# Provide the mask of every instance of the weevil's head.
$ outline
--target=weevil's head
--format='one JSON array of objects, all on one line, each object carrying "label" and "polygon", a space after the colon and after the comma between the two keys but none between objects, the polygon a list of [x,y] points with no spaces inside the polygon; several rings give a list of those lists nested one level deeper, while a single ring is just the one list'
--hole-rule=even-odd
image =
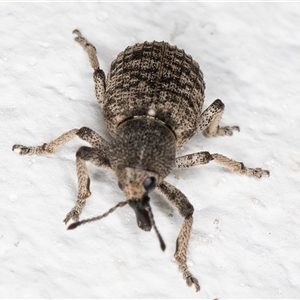
[{"label": "weevil's head", "polygon": [[150,231],[152,227],[152,222],[149,214],[150,208],[150,199],[148,195],[152,190],[154,190],[159,179],[156,173],[145,170],[137,169],[129,167],[122,167],[117,170],[118,183],[121,190],[123,191],[130,206],[135,212],[138,226],[143,230]]},{"label": "weevil's head", "polygon": [[133,209],[136,215],[138,227],[146,231],[151,231],[153,220],[151,220],[152,213],[151,213],[149,193],[156,188],[170,172],[175,162],[176,141],[173,132],[164,124],[154,119],[146,118],[134,118],[123,123],[119,126],[116,137],[111,144],[110,155],[110,159],[111,165],[117,177],[119,185],[126,197],[128,203]]}]

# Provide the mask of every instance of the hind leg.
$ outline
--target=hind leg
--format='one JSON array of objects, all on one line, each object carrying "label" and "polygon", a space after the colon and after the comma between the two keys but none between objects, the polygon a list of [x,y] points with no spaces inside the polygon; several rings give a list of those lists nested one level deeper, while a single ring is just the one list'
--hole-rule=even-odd
[{"label": "hind leg", "polygon": [[222,136],[226,135],[230,136],[232,135],[234,130],[239,131],[239,127],[237,126],[230,126],[220,127],[219,124],[221,119],[224,112],[225,105],[224,104],[220,99],[217,99],[201,114],[200,119],[200,123],[197,130],[198,132],[201,131],[205,130],[205,134],[208,136]]},{"label": "hind leg", "polygon": [[96,55],[96,48],[84,38],[79,30],[76,29],[72,32],[78,36],[75,39],[83,48],[87,53],[89,58],[90,64],[94,71],[93,77],[95,86],[95,92],[97,99],[98,102],[101,108],[103,107],[103,103],[106,86],[105,79],[105,75],[104,71],[100,68],[99,62]]}]

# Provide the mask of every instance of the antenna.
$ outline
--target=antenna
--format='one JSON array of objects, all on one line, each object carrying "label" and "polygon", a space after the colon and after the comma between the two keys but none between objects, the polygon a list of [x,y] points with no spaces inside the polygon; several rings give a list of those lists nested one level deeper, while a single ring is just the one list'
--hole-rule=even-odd
[{"label": "antenna", "polygon": [[122,207],[126,205],[127,203],[127,201],[122,201],[124,202],[120,202],[116,205],[110,209],[105,213],[97,217],[92,218],[83,220],[81,221],[75,222],[69,225],[68,230],[73,229],[74,229],[79,226],[83,224],[99,220],[107,216],[111,213],[115,211],[118,207]]},{"label": "antenna", "polygon": [[158,237],[160,244],[160,246],[163,252],[166,248],[166,246],[162,237],[157,228],[155,223],[154,218],[150,205],[148,205],[146,209],[148,210],[149,215],[152,225],[153,226],[156,233]]},{"label": "antenna", "polygon": [[[126,201],[122,201],[124,202],[120,202],[116,205],[110,209],[105,213],[99,216],[87,219],[80,221],[75,222],[69,225],[67,229],[70,230],[77,228],[77,227],[86,223],[97,221],[105,217],[114,212],[117,208],[125,206],[128,202]],[[150,220],[158,237],[162,251],[166,250],[166,246],[163,239],[156,226],[153,215],[150,205],[149,204],[146,208],[149,214]]]}]

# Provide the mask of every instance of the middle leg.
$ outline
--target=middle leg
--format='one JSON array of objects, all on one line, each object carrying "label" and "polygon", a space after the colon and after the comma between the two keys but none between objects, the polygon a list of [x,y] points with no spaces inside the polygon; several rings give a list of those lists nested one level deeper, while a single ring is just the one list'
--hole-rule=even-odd
[{"label": "middle leg", "polygon": [[205,151],[203,152],[199,152],[182,156],[176,158],[175,163],[175,167],[178,169],[185,169],[194,166],[199,165],[206,164],[213,160],[227,168],[233,172],[238,172],[238,173],[247,175],[247,176],[260,178],[263,176],[270,176],[270,171],[259,168],[250,168],[246,167],[242,162],[238,162],[218,153],[211,154]]},{"label": "middle leg", "polygon": [[83,127],[79,129],[73,129],[63,134],[56,139],[48,143],[45,143],[39,146],[27,146],[16,144],[12,147],[12,150],[19,150],[19,155],[31,155],[35,154],[40,155],[45,153],[54,154],[57,150],[60,147],[72,139],[77,136],[90,144],[93,148],[87,147],[81,147],[76,154],[76,164],[78,183],[78,195],[77,202],[75,206],[66,217],[64,221],[66,224],[71,218],[75,221],[77,221],[84,205],[85,205],[86,200],[91,194],[89,187],[90,185],[90,179],[87,172],[86,161],[89,161],[99,167],[111,169],[111,167],[108,155],[110,145],[107,141],[94,131],[87,127]]},{"label": "middle leg", "polygon": [[13,145],[12,150],[19,150],[19,155],[39,155],[47,153],[52,154],[56,152],[58,148],[62,146],[77,136],[83,140],[88,142],[94,147],[102,149],[107,152],[109,148],[109,144],[107,141],[94,131],[87,127],[83,127],[79,129],[73,129],[63,134],[54,140],[48,143],[44,143],[39,146],[26,146],[19,144]]}]

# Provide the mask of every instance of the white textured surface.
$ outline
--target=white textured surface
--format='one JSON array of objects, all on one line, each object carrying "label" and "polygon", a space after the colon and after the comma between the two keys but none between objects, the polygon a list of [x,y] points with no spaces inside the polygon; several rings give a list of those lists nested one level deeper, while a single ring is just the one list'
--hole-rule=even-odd
[{"label": "white textured surface", "polygon": [[[159,3],[0,3],[0,91],[0,126],[1,130],[0,159],[0,297],[31,298],[236,298],[295,298],[300,296],[299,224],[300,158],[300,83],[300,3]],[[92,73],[86,54],[73,40],[72,31],[77,27],[97,48],[101,66],[106,72],[116,55],[128,45],[146,40],[164,40],[183,48],[199,62],[207,85],[205,107],[218,97],[227,105],[222,124],[241,126],[241,132],[229,137],[206,139],[200,133],[179,151],[181,155],[203,150],[218,152],[245,163],[246,166],[269,168],[272,177],[259,180],[231,173],[214,163],[182,171],[174,171],[167,180],[185,192],[195,209],[193,231],[190,243],[188,263],[193,274],[197,276],[201,285],[199,294],[186,286],[173,259],[175,243],[182,221],[178,213],[165,203],[161,197],[153,193],[152,206],[156,222],[168,247],[162,254],[154,232],[146,233],[137,228],[135,218],[129,207],[124,207],[100,222],[83,226],[73,231],[67,231],[62,221],[75,202],[77,191],[75,167],[75,151],[84,142],[73,140],[54,155],[21,157],[11,151],[12,144],[38,145],[50,141],[69,129],[89,126],[109,139],[93,91]],[[92,195],[82,214],[83,218],[94,216],[102,213],[124,198],[113,175],[89,165]]]}]

